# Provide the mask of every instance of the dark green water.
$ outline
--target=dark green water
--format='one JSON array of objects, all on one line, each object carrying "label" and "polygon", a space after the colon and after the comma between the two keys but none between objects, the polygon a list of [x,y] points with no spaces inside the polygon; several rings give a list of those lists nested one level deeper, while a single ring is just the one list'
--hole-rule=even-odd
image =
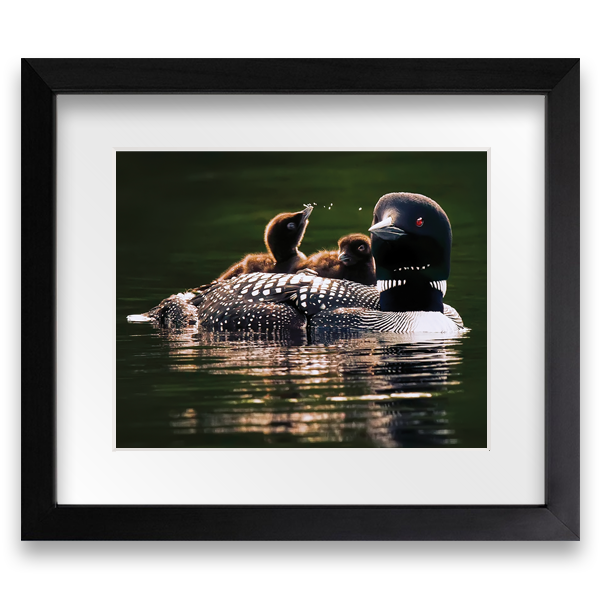
[{"label": "dark green water", "polygon": [[[485,447],[487,407],[487,213],[486,153],[480,152],[213,152],[118,152],[117,163],[117,447]],[[212,334],[189,331],[162,331],[147,324],[127,324],[126,315],[145,311],[170,294],[211,281],[246,253],[263,251],[264,225],[278,212],[300,211],[305,203],[316,203],[301,249],[308,254],[323,248],[334,248],[339,237],[350,232],[367,232],[378,197],[391,191],[418,192],[435,199],[449,215],[453,231],[452,269],[445,301],[458,310],[470,332],[454,339],[436,339],[430,336],[404,338],[391,334],[352,334],[342,337],[314,331],[304,335]]]}]

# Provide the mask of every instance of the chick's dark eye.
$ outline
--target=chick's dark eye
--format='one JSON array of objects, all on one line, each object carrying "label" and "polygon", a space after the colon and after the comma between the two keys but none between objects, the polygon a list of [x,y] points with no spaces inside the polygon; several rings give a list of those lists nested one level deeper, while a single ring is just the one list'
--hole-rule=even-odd
[{"label": "chick's dark eye", "polygon": [[366,249],[364,244],[358,247],[358,251],[360,252],[364,252],[365,250]]},{"label": "chick's dark eye", "polygon": [[292,222],[291,222],[287,224],[287,228],[291,230],[294,230],[296,228],[296,224]]}]

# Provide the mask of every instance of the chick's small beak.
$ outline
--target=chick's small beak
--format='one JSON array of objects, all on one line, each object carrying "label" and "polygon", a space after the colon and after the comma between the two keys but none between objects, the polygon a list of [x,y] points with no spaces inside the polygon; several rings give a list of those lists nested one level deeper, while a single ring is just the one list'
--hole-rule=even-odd
[{"label": "chick's small beak", "polygon": [[313,206],[311,205],[306,205],[306,208],[300,213],[302,214],[301,223],[303,223],[308,220],[309,217],[313,210]]},{"label": "chick's small beak", "polygon": [[348,254],[344,252],[338,254],[338,258],[343,264],[347,265],[352,263],[353,262],[353,258]]}]

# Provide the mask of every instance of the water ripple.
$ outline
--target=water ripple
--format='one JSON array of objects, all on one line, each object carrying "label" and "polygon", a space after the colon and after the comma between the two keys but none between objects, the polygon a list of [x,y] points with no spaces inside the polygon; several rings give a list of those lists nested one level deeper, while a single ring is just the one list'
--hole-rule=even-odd
[{"label": "water ripple", "polygon": [[172,384],[166,382],[154,388],[154,395],[172,398],[178,407],[167,412],[168,427],[175,446],[201,447],[308,446],[394,447],[449,446],[457,443],[452,421],[453,389],[460,383],[461,337],[404,336],[378,333],[355,333],[342,335],[329,332],[311,332],[299,334],[211,333],[188,330],[168,332],[157,330],[147,335],[151,347],[137,356],[146,367],[138,373],[172,373],[184,378]]}]

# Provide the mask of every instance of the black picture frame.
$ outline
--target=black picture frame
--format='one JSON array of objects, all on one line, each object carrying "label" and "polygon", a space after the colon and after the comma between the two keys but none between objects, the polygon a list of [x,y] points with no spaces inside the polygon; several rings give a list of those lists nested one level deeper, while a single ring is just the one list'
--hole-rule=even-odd
[{"label": "black picture frame", "polygon": [[[22,59],[22,540],[579,540],[579,59],[309,59]],[[59,505],[56,500],[56,103],[57,94],[543,94],[546,99],[546,215],[545,308],[546,353],[545,362],[546,501],[543,505],[511,506],[358,506],[354,505],[254,506]]]}]

